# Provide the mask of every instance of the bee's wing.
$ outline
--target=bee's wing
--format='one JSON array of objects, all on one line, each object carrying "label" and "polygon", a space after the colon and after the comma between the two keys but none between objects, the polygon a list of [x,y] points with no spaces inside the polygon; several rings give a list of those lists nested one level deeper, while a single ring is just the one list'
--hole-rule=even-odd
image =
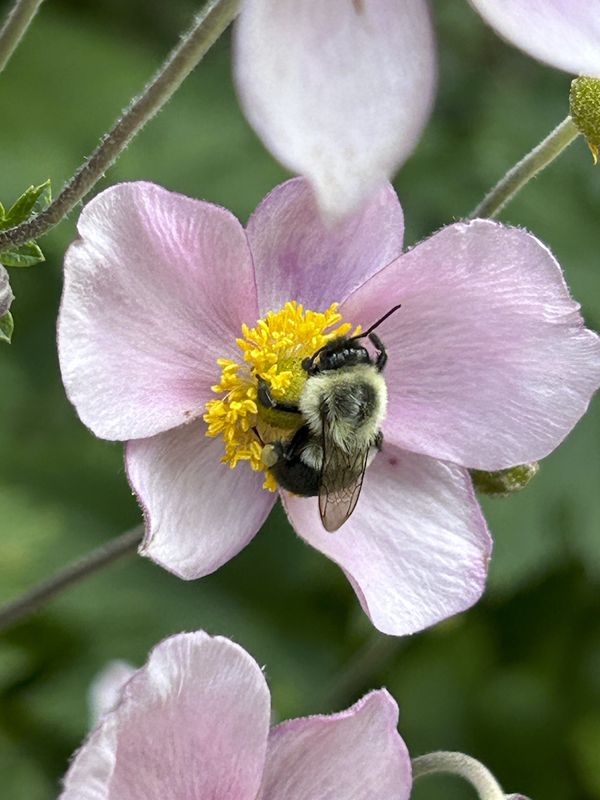
[{"label": "bee's wing", "polygon": [[329,427],[327,414],[323,414],[323,461],[319,489],[319,511],[324,528],[330,532],[336,531],[350,516],[354,510],[359,498],[368,461],[369,447],[348,453],[335,445]]}]

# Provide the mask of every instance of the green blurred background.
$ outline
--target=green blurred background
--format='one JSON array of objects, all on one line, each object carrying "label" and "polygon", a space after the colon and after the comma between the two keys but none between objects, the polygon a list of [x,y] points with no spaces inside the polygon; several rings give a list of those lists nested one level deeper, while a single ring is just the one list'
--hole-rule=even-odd
[{"label": "green blurred background", "polygon": [[[469,612],[410,639],[396,640],[374,633],[338,567],[300,543],[278,509],[248,548],[214,575],[197,582],[185,583],[135,556],[67,592],[40,613],[0,637],[0,795],[8,800],[49,800],[58,794],[58,780],[88,727],[87,691],[92,678],[109,659],[120,657],[141,665],[151,645],[173,632],[203,628],[230,636],[245,646],[266,669],[279,718],[342,708],[370,688],[386,684],[401,705],[401,731],[414,755],[434,749],[462,749],[485,761],[508,790],[555,800],[600,797],[600,637],[598,593],[600,578],[600,405],[599,400],[522,496],[483,503],[496,541],[486,598]],[[94,439],[80,423],[61,389],[55,346],[55,321],[61,288],[61,256],[74,235],[76,213],[42,241],[48,263],[26,270],[11,270],[16,328],[12,346],[0,348],[0,600],[7,600],[62,565],[137,523],[140,514],[126,484],[120,446]],[[47,1],[32,30],[0,79],[0,200],[8,204],[28,185],[51,177],[56,192],[158,65],[197,7],[191,0],[93,0]],[[409,243],[469,211],[497,178],[566,115],[569,77],[533,62],[497,39],[462,0],[441,0],[434,6],[441,52],[440,88],[434,115],[418,149],[395,182],[406,212]],[[215,47],[166,109],[144,130],[103,183],[142,178],[227,206],[245,220],[260,198],[286,174],[261,147],[239,112],[230,78],[230,43],[226,37]],[[600,174],[580,140],[511,204],[502,219],[531,229],[555,251],[591,328],[600,328],[599,208]],[[434,777],[420,782],[413,795],[419,800],[473,798],[472,789],[455,779]]]}]

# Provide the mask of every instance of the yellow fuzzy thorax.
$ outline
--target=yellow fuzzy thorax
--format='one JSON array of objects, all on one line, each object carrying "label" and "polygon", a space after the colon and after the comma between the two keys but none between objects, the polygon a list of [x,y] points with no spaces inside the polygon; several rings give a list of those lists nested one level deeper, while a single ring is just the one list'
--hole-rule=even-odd
[{"label": "yellow fuzzy thorax", "polygon": [[311,356],[331,339],[348,334],[352,327],[349,323],[342,323],[336,302],[323,313],[306,310],[301,305],[291,300],[278,312],[271,311],[252,328],[242,325],[242,337],[235,340],[242,353],[241,363],[220,357],[217,362],[222,371],[219,383],[211,387],[213,393],[224,396],[207,402],[204,418],[208,425],[206,436],[222,436],[225,444],[225,452],[221,460],[233,468],[241,461],[248,461],[252,469],[266,472],[264,488],[274,492],[278,485],[261,459],[262,445],[253,429],[257,429],[263,442],[267,443],[276,439],[289,436],[303,421],[295,414],[267,409],[257,403],[258,378],[264,379],[270,387],[273,398],[282,402],[297,403],[307,377],[302,365],[303,359]]}]

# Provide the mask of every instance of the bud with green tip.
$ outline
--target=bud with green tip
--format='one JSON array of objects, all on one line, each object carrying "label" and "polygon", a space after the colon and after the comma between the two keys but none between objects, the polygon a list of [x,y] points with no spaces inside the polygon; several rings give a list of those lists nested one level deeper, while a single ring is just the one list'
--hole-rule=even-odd
[{"label": "bud with green tip", "polygon": [[0,263],[0,317],[2,317],[5,313],[9,311],[12,301],[14,297],[10,286],[8,273]]},{"label": "bud with green tip", "polygon": [[521,490],[526,487],[539,470],[539,462],[533,462],[506,469],[490,472],[472,470],[471,475],[475,487],[478,492],[491,496],[500,497],[507,496]]},{"label": "bud with green tip", "polygon": [[0,341],[2,341],[10,343],[14,326],[11,314],[9,310],[13,299],[13,294],[9,282],[8,273],[0,263]]},{"label": "bud with green tip", "polygon": [[586,139],[593,156],[594,164],[598,163],[600,144],[600,79],[587,77],[579,77],[572,81],[570,92],[570,111],[573,122]]},{"label": "bud with green tip", "polygon": [[[0,252],[0,342],[11,342],[14,326],[14,322],[9,309],[14,299],[5,267],[28,267],[44,260],[44,255],[34,240]],[[11,228],[31,218],[46,208],[51,201],[50,179],[37,186],[31,186],[12,204],[8,210],[0,203],[0,231]]]}]

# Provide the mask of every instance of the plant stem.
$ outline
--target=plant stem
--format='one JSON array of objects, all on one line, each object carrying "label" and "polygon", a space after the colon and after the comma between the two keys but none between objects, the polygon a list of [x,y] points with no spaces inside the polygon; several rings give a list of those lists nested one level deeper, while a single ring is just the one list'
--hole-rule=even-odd
[{"label": "plant stem", "polygon": [[141,95],[134,99],[110,131],[104,136],[96,149],[83,163],[58,196],[47,208],[32,219],[0,233],[0,252],[19,245],[44,234],[63,219],[93,187],[141,129],[165,104],[235,17],[238,9],[239,0],[209,0],[203,10],[196,18],[189,31],[171,53],[154,78],[147,85]]},{"label": "plant stem", "polygon": [[124,533],[73,562],[14,600],[0,607],[0,631],[6,630],[24,618],[32,614],[64,590],[124,556],[133,553],[143,538],[143,526],[138,526],[133,529]]},{"label": "plant stem", "polygon": [[505,800],[505,794],[490,771],[482,764],[471,756],[458,752],[437,751],[418,757],[412,760],[413,779],[436,773],[447,773],[459,776],[470,782],[477,792],[481,800]]},{"label": "plant stem", "polygon": [[571,117],[567,116],[546,138],[512,168],[505,175],[470,214],[468,218],[494,218],[523,186],[527,184],[534,176],[548,165],[578,136],[579,132]]},{"label": "plant stem", "polygon": [[9,60],[21,41],[37,12],[40,5],[43,0],[16,0],[16,1],[5,22],[0,32],[0,72],[2,72]]}]

